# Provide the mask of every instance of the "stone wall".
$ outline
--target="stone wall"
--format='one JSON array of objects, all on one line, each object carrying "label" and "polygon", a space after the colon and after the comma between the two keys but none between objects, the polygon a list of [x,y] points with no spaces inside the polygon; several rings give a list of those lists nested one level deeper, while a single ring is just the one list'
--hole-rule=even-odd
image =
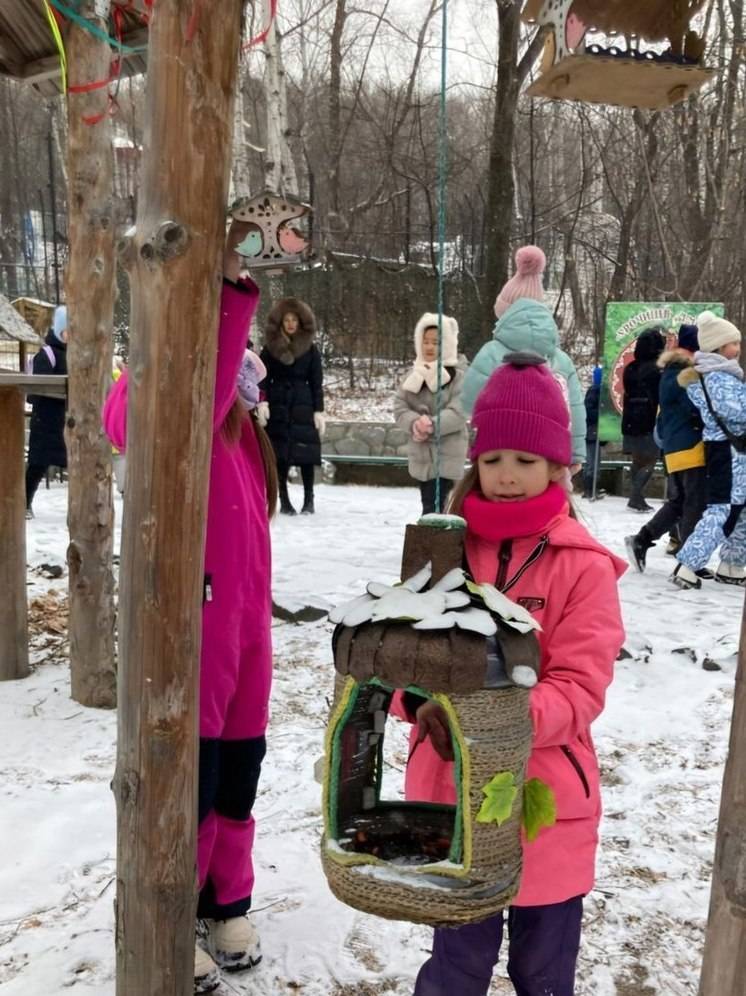
[{"label": "stone wall", "polygon": [[[394,422],[377,422],[329,421],[322,446],[322,460],[324,454],[334,454],[358,456],[395,456],[406,457],[408,434],[396,426]],[[417,486],[409,476],[406,463],[402,465],[335,465],[332,479],[341,484],[348,483],[394,486]],[[618,459],[622,456],[620,444],[610,444],[602,451],[599,483],[608,493],[628,496],[629,492],[629,473],[627,469],[603,467],[603,459]],[[665,478],[661,470],[657,470],[646,491],[647,497],[662,498],[665,492]],[[579,478],[576,482],[576,489],[582,486]]]},{"label": "stone wall", "polygon": [[350,422],[332,421],[327,423],[322,448],[322,455],[326,453],[362,456],[406,456],[408,434],[391,422]]}]

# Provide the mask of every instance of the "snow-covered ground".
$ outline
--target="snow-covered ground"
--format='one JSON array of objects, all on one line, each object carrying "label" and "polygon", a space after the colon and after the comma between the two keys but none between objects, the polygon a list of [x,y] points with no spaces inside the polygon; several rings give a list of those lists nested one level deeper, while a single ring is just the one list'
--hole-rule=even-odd
[{"label": "snow-covered ground", "polygon": [[[587,900],[577,996],[681,996],[696,993],[722,773],[730,719],[743,592],[709,582],[701,592],[680,592],[665,582],[673,562],[656,547],[644,576],[629,572],[621,582],[630,657],[620,661],[605,712],[594,728],[604,775],[605,815],[597,886]],[[66,489],[56,485],[37,494],[36,519],[28,524],[29,587],[36,668],[27,680],[3,684],[0,696],[0,855],[0,991],[3,996],[114,996],[113,927],[115,812],[109,785],[115,762],[115,714],[82,708],[70,699],[62,600],[67,578],[46,580],[39,565],[64,565]],[[320,755],[332,675],[329,624],[275,625],[276,667],[269,749],[258,800],[256,919],[263,938],[264,962],[252,975],[231,977],[220,992],[276,996],[299,992],[307,996],[407,996],[429,943],[426,928],[378,920],[346,908],[330,896],[319,863],[320,790],[313,777],[314,760]],[[279,518],[273,526],[276,594],[280,598],[313,594],[335,603],[370,579],[397,577],[404,525],[418,514],[416,490],[325,486],[318,488],[316,517]],[[580,509],[593,533],[621,554],[624,535],[642,524],[621,499],[611,498]],[[501,967],[491,992],[512,993]],[[705,655],[722,666],[720,672],[701,669]]]}]

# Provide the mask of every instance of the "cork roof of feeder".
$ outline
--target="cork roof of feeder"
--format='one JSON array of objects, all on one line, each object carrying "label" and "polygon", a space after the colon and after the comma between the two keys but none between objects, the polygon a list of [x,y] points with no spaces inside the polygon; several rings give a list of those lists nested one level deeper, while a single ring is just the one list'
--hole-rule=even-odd
[{"label": "cork roof of feeder", "polygon": [[[55,97],[61,93],[60,60],[56,44],[42,3],[25,0],[4,0],[0,6],[0,74],[33,85],[43,97]],[[148,32],[144,17],[149,9],[143,0],[134,0],[125,7],[120,7],[123,51],[121,73],[127,77],[145,73]],[[139,50],[127,53],[126,48]],[[117,49],[112,48],[113,57]]]}]

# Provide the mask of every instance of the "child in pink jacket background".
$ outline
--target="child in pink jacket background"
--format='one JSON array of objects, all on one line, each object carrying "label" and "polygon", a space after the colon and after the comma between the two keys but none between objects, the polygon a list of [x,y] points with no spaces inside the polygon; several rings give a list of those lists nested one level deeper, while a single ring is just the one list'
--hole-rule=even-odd
[{"label": "child in pink jacket background", "polygon": [[[276,499],[276,478],[269,444],[236,390],[252,318],[260,295],[252,279],[239,280],[240,260],[232,249],[244,235],[241,224],[234,221],[228,237],[220,311],[205,554],[205,593],[203,607],[199,708],[199,819],[197,864],[200,890],[198,917],[204,921],[204,946],[197,945],[195,960],[195,992],[210,992],[220,984],[220,967],[231,972],[253,967],[261,958],[258,934],[246,915],[250,907],[254,880],[252,853],[255,826],[252,814],[265,744],[271,677],[271,567],[268,510]],[[111,391],[103,411],[104,426],[113,444],[122,451],[126,446],[128,375],[126,371]]]},{"label": "child in pink jacket background", "polygon": [[[541,668],[539,680],[530,692],[530,713],[534,736],[527,777],[542,779],[556,796],[557,820],[531,843],[524,840],[521,888],[508,911],[509,942],[508,973],[519,996],[573,996],[583,897],[592,887],[601,808],[599,770],[589,727],[601,712],[624,635],[616,583],[627,566],[597,542],[570,514],[567,496],[560,483],[572,457],[566,405],[559,387],[541,358],[532,354],[512,354],[492,375],[475,403],[472,422],[477,434],[469,456],[474,464],[454,493],[450,510],[465,517],[467,564],[476,582],[490,582],[530,610],[540,624]],[[435,931],[432,957],[421,967],[414,996],[485,996],[503,939],[502,913],[477,924]],[[411,756],[406,782],[407,799],[456,803],[447,717],[435,702],[420,703],[408,694],[404,699],[416,724],[411,739],[423,741]]]}]

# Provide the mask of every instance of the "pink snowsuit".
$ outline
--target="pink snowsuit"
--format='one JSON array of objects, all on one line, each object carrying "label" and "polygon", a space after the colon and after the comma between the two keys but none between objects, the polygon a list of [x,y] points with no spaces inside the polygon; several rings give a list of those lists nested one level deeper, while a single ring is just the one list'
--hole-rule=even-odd
[{"label": "pink snowsuit", "polygon": [[[504,575],[511,579],[538,545],[541,535],[550,537],[546,549],[507,593],[512,600],[523,603],[542,626],[540,679],[530,692],[530,715],[535,735],[526,778],[537,777],[552,787],[557,800],[557,823],[540,831],[534,842],[524,841],[522,882],[514,906],[539,906],[558,903],[588,893],[594,882],[595,858],[601,809],[599,769],[589,726],[603,710],[605,691],[612,679],[614,663],[624,638],[616,581],[628,566],[604,547],[565,511],[551,520],[540,532],[501,545],[511,555]],[[442,761],[427,740],[420,744],[410,761],[406,773],[406,798],[414,800],[455,803],[453,764]],[[467,529],[466,551],[469,567],[476,581],[494,584],[498,575],[501,546],[488,542]],[[418,732],[412,729],[412,744]]]},{"label": "pink snowsuit", "polygon": [[[259,293],[252,280],[232,284],[225,280],[221,297],[205,554],[205,600],[203,606],[199,714],[200,739],[198,873],[201,891],[198,915],[220,919],[241,915],[249,908],[254,879],[251,855],[255,828],[251,813],[264,751],[271,678],[271,562],[265,474],[259,444],[252,423],[245,419],[239,443],[229,444],[221,430],[236,397],[238,375]],[[103,413],[104,428],[112,442],[120,451],[125,449],[128,381],[126,371],[109,394]]]}]

